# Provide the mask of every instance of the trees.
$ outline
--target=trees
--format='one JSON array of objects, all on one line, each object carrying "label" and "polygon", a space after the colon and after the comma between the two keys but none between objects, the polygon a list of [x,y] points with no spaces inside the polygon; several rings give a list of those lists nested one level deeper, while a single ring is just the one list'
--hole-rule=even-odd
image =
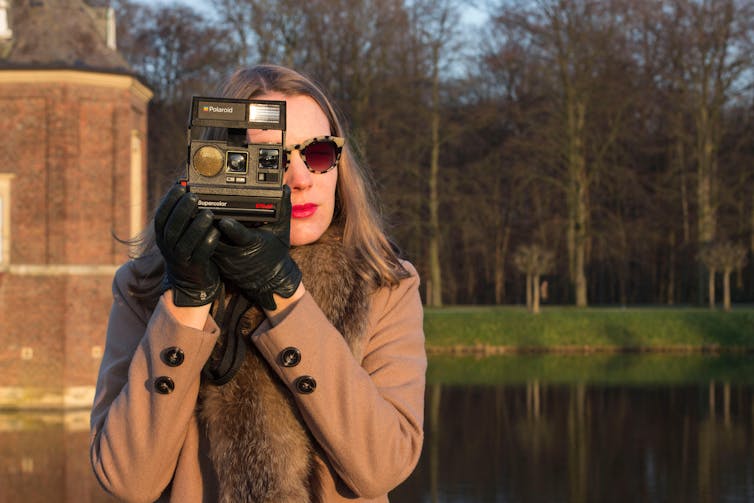
[{"label": "trees", "polygon": [[549,182],[549,194],[562,196],[568,264],[568,272],[576,305],[587,306],[588,298],[586,271],[592,239],[592,214],[598,211],[592,193],[598,180],[615,160],[615,152],[619,141],[626,132],[630,106],[637,92],[631,85],[635,66],[626,33],[618,28],[628,19],[626,5],[618,1],[574,0],[543,0],[534,3],[502,2],[495,20],[507,34],[507,40],[522,39],[528,41],[529,56],[538,59],[542,78],[551,84],[548,95],[542,97],[549,102],[539,136],[545,140],[529,148],[547,151],[539,154],[543,180]]},{"label": "trees", "polygon": [[569,262],[558,267],[570,277],[575,304],[585,305],[588,297],[621,302],[692,299],[693,285],[684,278],[695,277],[693,248],[717,235],[712,230],[721,224],[717,214],[727,201],[725,235],[736,235],[749,225],[739,223],[749,218],[739,197],[734,203],[730,191],[735,184],[749,195],[752,188],[741,181],[749,178],[740,160],[723,162],[733,152],[720,156],[721,143],[741,141],[752,136],[741,129],[729,134],[731,112],[747,106],[742,96],[751,96],[751,56],[752,20],[750,3],[733,1],[712,6],[712,2],[689,0],[594,1],[574,0],[519,2],[502,0],[497,5],[493,22],[504,34],[503,43],[491,48],[489,60],[508,53],[514,43],[523,53],[518,62],[541,61],[540,76],[551,88],[541,99],[550,104],[544,114],[531,107],[529,114],[540,116],[539,133],[516,131],[519,141],[526,142],[527,169],[537,171],[541,190],[565,203],[548,208],[552,215],[563,214],[564,229],[556,230],[555,242],[563,238]]},{"label": "trees", "polygon": [[[697,253],[705,241],[754,241],[754,84],[752,3],[742,0],[488,0],[491,17],[481,28],[464,32],[457,2],[421,0],[320,0],[302,3],[289,0],[221,0],[210,20],[188,7],[168,4],[159,8],[118,0],[120,49],[157,92],[150,114],[150,166],[153,180],[184,162],[188,96],[211,91],[216,81],[239,65],[263,61],[293,65],[328,88],[351,125],[350,146],[370,169],[394,238],[419,269],[427,303],[507,303],[523,296],[511,252],[534,241],[555,254],[549,279],[552,302],[581,304],[698,302],[700,270]],[[747,265],[732,288],[737,296],[754,297],[754,268]]]},{"label": "trees", "polygon": [[145,5],[129,0],[114,0],[113,5],[116,12],[118,49],[132,67],[155,92],[149,110],[148,153],[149,199],[155,203],[185,165],[187,120],[192,95],[211,94],[229,69],[233,67],[233,55],[226,50],[228,46],[214,42],[225,38],[225,34],[211,20],[186,5]]},{"label": "trees", "polygon": [[[725,117],[737,107],[752,83],[751,70],[752,18],[754,7],[750,2],[734,0],[713,1],[709,0],[662,2],[664,8],[659,11],[661,32],[658,41],[665,49],[666,63],[660,74],[662,80],[661,88],[675,98],[668,107],[669,114],[682,119],[677,123],[675,160],[684,178],[682,189],[686,190],[687,168],[694,168],[689,174],[696,184],[696,244],[699,251],[719,237],[720,209],[724,195],[721,191],[721,180],[732,167],[719,164],[722,159],[720,149],[728,129],[733,123]],[[684,221],[689,213],[688,204],[684,195]]]},{"label": "trees", "polygon": [[440,151],[442,143],[440,131],[442,110],[440,95],[441,80],[441,67],[445,58],[443,53],[449,49],[454,41],[453,33],[457,16],[452,0],[431,0],[413,2],[412,10],[415,14],[415,23],[418,41],[428,49],[431,89],[431,96],[429,105],[431,146],[430,151],[428,185],[429,198],[428,247],[429,276],[427,294],[427,305],[438,307],[442,305],[442,272],[440,258],[441,235],[440,220],[439,182],[440,174]]},{"label": "trees", "polygon": [[712,310],[715,305],[715,276],[716,272],[722,272],[723,276],[723,306],[725,311],[731,311],[730,278],[730,274],[735,270],[743,268],[746,263],[747,249],[742,245],[729,242],[720,242],[708,245],[701,250],[698,255],[700,261],[705,265],[709,272],[708,277],[708,294],[709,306]]},{"label": "trees", "polygon": [[519,246],[513,256],[513,261],[518,270],[526,275],[526,304],[529,311],[535,314],[540,313],[540,277],[552,269],[554,261],[554,253],[536,244]]}]

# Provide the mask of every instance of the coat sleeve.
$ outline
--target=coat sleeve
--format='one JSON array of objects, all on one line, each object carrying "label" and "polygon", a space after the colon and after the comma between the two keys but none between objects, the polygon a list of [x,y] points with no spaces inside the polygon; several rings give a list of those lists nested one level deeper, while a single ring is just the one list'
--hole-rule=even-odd
[{"label": "coat sleeve", "polygon": [[[342,336],[327,319],[310,295],[306,294],[274,328],[268,322],[259,327],[252,339],[292,393],[309,428],[327,456],[330,463],[344,483],[358,496],[372,498],[384,495],[403,481],[413,470],[420,456],[423,439],[423,411],[426,367],[427,363],[424,342],[422,306],[418,290],[419,279],[411,264],[406,264],[412,276],[403,280],[398,287],[381,289],[373,296],[370,309],[368,336],[362,363],[355,360]],[[290,347],[300,351],[300,362],[294,366],[285,367],[283,355]]]},{"label": "coat sleeve", "polygon": [[181,325],[172,317],[161,299],[153,313],[146,312],[127,291],[134,275],[128,264],[118,269],[113,284],[113,303],[108,324],[105,349],[100,368],[91,417],[90,457],[95,474],[104,489],[120,498],[131,501],[155,501],[170,482],[190,421],[194,420],[194,411],[199,388],[201,369],[211,352],[220,331],[210,317],[202,331]]}]

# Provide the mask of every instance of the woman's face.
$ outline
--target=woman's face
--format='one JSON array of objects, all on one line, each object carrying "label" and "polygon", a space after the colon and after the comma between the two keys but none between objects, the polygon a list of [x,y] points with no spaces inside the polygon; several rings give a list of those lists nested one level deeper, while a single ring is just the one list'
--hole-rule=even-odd
[{"label": "woman's face", "polygon": [[[317,241],[327,229],[332,221],[335,204],[335,191],[338,173],[337,167],[326,173],[318,174],[309,172],[299,152],[295,150],[289,154],[289,165],[284,177],[284,183],[290,187],[292,208],[290,238],[291,245],[296,246],[308,244]],[[314,137],[331,135],[328,119],[317,103],[312,98],[303,95],[289,96],[278,93],[260,95],[257,99],[280,100],[286,101],[286,147],[302,143],[306,140]],[[272,130],[248,130],[247,135],[249,141],[255,143],[280,142],[280,131]]]}]

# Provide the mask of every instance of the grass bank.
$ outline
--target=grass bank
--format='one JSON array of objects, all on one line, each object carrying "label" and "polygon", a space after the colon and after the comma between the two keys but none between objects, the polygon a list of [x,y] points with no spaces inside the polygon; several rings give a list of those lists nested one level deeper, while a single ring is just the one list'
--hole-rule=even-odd
[{"label": "grass bank", "polygon": [[470,355],[434,355],[430,357],[427,375],[427,384],[470,386],[506,385],[515,386],[538,382],[544,385],[571,385],[582,384],[612,386],[697,386],[708,388],[711,383],[732,383],[749,386],[754,385],[754,375],[751,355],[722,352],[718,354],[696,353],[675,354],[669,353],[601,353],[579,354],[547,352],[487,356],[483,358]]},{"label": "grass bank", "polygon": [[691,352],[754,351],[754,308],[748,307],[735,309],[728,313],[701,308],[603,308],[545,307],[539,315],[530,314],[522,307],[500,306],[455,306],[443,308],[425,308],[425,330],[429,354],[465,354],[469,353],[500,354],[514,352],[556,351],[561,352]]}]

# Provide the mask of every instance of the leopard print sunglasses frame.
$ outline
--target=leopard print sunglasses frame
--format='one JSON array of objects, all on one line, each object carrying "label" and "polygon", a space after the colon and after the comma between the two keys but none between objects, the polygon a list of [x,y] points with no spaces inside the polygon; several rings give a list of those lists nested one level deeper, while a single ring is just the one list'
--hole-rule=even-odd
[{"label": "leopard print sunglasses frame", "polygon": [[[284,148],[286,158],[285,169],[289,168],[291,155],[294,150],[298,150],[308,170],[313,173],[320,174],[327,173],[337,166],[345,143],[345,139],[341,137],[331,136],[320,136],[305,140],[304,142],[288,147]],[[324,146],[324,150],[331,147],[332,151],[322,150]]]}]

